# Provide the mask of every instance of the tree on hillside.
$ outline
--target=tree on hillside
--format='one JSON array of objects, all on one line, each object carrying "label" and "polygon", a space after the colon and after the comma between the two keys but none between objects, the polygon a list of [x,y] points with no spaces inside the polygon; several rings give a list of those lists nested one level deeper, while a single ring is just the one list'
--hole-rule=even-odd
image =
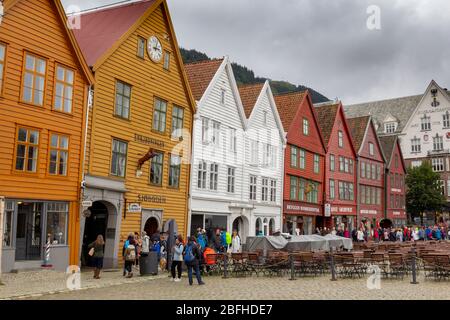
[{"label": "tree on hillside", "polygon": [[423,225],[423,216],[425,212],[433,212],[440,211],[445,204],[446,200],[442,192],[442,188],[439,182],[440,178],[439,174],[434,172],[430,164],[428,163],[424,163],[419,167],[413,168],[409,168],[406,180],[407,191],[406,198],[406,207],[408,214],[409,221],[412,221],[416,217],[420,217]]}]

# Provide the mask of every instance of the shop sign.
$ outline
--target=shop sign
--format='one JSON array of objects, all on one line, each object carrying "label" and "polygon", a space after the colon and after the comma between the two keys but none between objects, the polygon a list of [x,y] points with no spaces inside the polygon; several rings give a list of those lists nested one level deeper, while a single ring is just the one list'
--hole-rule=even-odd
[{"label": "shop sign", "polygon": [[392,187],[391,192],[395,192],[400,193],[401,191],[401,189],[393,188]]},{"label": "shop sign", "polygon": [[162,204],[166,203],[166,197],[158,195],[145,195],[139,194],[138,197],[138,201],[143,202],[157,203]]},{"label": "shop sign", "polygon": [[392,215],[396,216],[400,216],[402,214],[400,212],[396,211],[392,213],[394,214]]},{"label": "shop sign", "polygon": [[349,214],[353,213],[353,208],[351,207],[338,207],[334,206],[331,208],[331,212],[336,213],[345,213]]},{"label": "shop sign", "polygon": [[84,200],[86,201],[82,201],[82,207],[87,208],[92,207],[93,203],[93,202],[89,200]]},{"label": "shop sign", "polygon": [[360,210],[361,215],[362,214],[377,215],[378,213],[378,211],[376,210]]},{"label": "shop sign", "polygon": [[320,209],[315,207],[311,207],[299,205],[288,204],[286,207],[287,210],[298,211],[308,212],[315,213],[320,213]]},{"label": "shop sign", "polygon": [[135,141],[146,145],[156,146],[162,148],[164,148],[165,144],[164,141],[154,139],[154,138],[143,136],[144,135],[135,134],[135,138],[134,136]]},{"label": "shop sign", "polygon": [[130,203],[128,207],[128,212],[131,213],[141,213],[142,211],[141,205],[138,203]]},{"label": "shop sign", "polygon": [[327,203],[326,203],[324,207],[324,216],[327,217],[331,217],[331,204]]}]

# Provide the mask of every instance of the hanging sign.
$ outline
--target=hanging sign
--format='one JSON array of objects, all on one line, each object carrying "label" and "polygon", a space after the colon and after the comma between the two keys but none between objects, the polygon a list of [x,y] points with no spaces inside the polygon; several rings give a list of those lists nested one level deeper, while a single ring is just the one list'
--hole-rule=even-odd
[{"label": "hanging sign", "polygon": [[131,213],[141,213],[142,211],[141,205],[138,203],[130,203],[128,207],[128,212]]}]

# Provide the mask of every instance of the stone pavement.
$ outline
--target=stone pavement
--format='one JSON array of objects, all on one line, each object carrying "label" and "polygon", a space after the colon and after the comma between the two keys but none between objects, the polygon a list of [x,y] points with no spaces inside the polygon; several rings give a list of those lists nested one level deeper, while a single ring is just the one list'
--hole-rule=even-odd
[{"label": "stone pavement", "polygon": [[206,286],[199,286],[195,284],[191,287],[185,277],[178,283],[169,281],[166,275],[152,281],[139,281],[132,283],[121,284],[113,287],[84,290],[65,293],[32,297],[32,299],[47,300],[122,300],[125,291],[128,299],[140,300],[144,299],[179,300],[209,300],[213,299],[226,300],[275,300],[280,299],[324,300],[328,299],[351,300],[395,300],[399,299],[438,300],[450,300],[450,281],[442,281],[426,280],[419,276],[420,283],[412,286],[408,277],[403,280],[381,280],[381,290],[367,290],[367,279],[340,279],[335,282],[330,281],[330,277],[302,278],[292,281],[285,277],[255,277],[222,279],[221,277],[205,277]]},{"label": "stone pavement", "polygon": [[[20,299],[33,297],[34,298],[44,295],[66,292],[70,291],[67,286],[68,275],[63,272],[58,272],[50,270],[40,270],[36,271],[27,271],[16,273],[4,273],[1,278],[4,285],[0,285],[0,300],[5,299]],[[135,276],[130,279],[124,278],[121,270],[106,270],[101,273],[101,279],[97,280],[93,279],[93,272],[87,271],[81,273],[81,291],[96,288],[106,288],[129,283],[134,284],[148,282],[160,278],[168,279],[166,273],[156,276],[144,277],[140,277],[138,272],[134,272]]]}]

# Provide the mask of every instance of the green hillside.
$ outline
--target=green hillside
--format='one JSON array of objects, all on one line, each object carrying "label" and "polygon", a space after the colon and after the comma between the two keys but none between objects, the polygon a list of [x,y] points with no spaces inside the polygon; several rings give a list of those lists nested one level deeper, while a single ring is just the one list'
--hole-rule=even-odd
[{"label": "green hillside", "polygon": [[[278,94],[302,91],[309,89],[314,104],[315,103],[319,103],[329,101],[329,99],[313,89],[302,85],[295,85],[291,83],[284,81],[278,81],[270,79],[271,83],[271,87],[274,94]],[[234,74],[239,85],[240,84],[250,84],[262,82],[266,81],[268,79],[260,77],[256,77],[253,71],[244,66],[242,66],[236,63],[232,64]],[[182,48],[180,48],[183,60],[185,64],[205,60],[211,59],[204,53],[199,52],[193,49],[189,50]]]}]

